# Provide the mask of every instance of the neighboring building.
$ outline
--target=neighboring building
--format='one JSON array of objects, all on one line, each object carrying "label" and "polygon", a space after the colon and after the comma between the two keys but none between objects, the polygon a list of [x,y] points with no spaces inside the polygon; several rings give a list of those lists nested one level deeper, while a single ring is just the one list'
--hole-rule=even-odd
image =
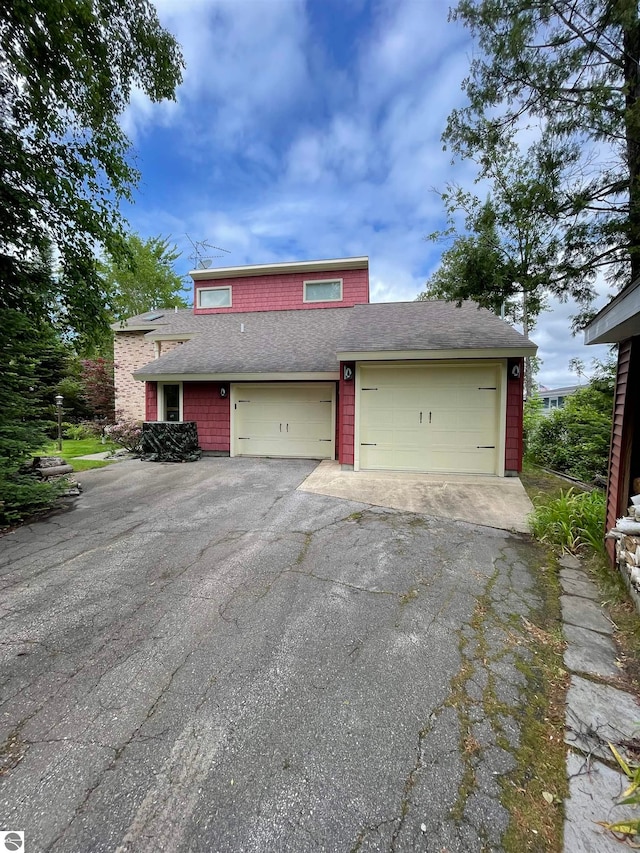
[{"label": "neighboring building", "polygon": [[[617,375],[614,396],[613,424],[609,465],[606,526],[608,531],[615,526],[616,519],[626,514],[631,494],[640,491],[633,483],[640,477],[640,415],[638,401],[640,385],[640,280],[637,280],[619,294],[600,311],[585,328],[585,341],[586,345],[606,343],[618,345]],[[606,546],[613,561],[615,544],[609,539]]]},{"label": "neighboring building", "polygon": [[344,465],[358,469],[475,473],[503,476],[521,470],[523,357],[535,354],[536,346],[492,313],[469,302],[459,307],[443,301],[369,304],[368,258],[363,257],[193,271],[194,309],[148,312],[115,329],[116,409],[136,419],[196,421],[202,450],[230,455],[337,459]]},{"label": "neighboring building", "polygon": [[564,408],[566,398],[576,392],[580,386],[575,385],[552,389],[547,389],[541,386],[537,391],[542,401],[543,409],[543,413],[547,414],[556,409],[560,409]]}]

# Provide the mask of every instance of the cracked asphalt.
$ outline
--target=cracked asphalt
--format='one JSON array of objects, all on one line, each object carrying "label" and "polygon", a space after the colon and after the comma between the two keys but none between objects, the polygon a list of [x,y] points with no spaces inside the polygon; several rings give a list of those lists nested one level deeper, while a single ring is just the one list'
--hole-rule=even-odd
[{"label": "cracked asphalt", "polygon": [[[531,656],[521,625],[541,603],[530,568],[530,545],[506,532],[364,505],[295,490],[316,465],[308,460],[204,459],[195,464],[173,465],[129,461],[80,475],[85,491],[72,510],[22,528],[0,539],[0,812],[2,830],[25,830],[27,851],[208,851],[498,851],[509,819],[499,794],[516,764],[519,711],[528,698],[520,661]],[[487,706],[488,689],[499,712]]]}]

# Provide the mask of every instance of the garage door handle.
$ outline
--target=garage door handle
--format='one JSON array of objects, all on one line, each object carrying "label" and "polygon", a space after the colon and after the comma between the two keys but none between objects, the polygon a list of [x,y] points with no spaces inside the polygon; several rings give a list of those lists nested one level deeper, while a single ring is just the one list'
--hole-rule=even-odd
[{"label": "garage door handle", "polygon": [[333,440],[329,438],[325,439],[319,439],[319,441],[324,442],[330,442]]},{"label": "garage door handle", "polygon": [[280,428],[280,432],[282,432],[282,424],[281,422],[279,426]]},{"label": "garage door handle", "polygon": [[495,446],[477,446],[477,449],[495,449]]},{"label": "garage door handle", "polygon": [[422,424],[423,414],[421,411],[419,414],[419,423]]},{"label": "garage door handle", "polygon": [[361,443],[361,446],[377,446],[377,444],[375,443]]},{"label": "garage door handle", "polygon": [[495,386],[480,386],[479,385],[478,390],[497,390],[497,387]]}]

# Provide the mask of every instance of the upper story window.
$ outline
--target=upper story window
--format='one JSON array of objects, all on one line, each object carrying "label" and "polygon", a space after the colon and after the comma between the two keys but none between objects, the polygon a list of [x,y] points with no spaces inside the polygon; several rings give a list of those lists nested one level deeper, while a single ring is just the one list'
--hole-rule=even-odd
[{"label": "upper story window", "polygon": [[343,283],[342,279],[333,279],[329,280],[304,281],[304,293],[303,300],[305,303],[314,302],[321,302],[342,301],[343,297]]},{"label": "upper story window", "polygon": [[197,308],[218,308],[231,307],[232,301],[231,286],[225,286],[223,287],[209,287],[197,289]]}]

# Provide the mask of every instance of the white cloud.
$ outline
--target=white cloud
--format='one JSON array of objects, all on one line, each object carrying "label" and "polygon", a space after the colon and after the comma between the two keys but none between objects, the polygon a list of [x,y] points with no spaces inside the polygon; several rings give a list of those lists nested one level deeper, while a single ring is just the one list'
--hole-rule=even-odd
[{"label": "white cloud", "polygon": [[[175,36],[181,46],[186,65],[183,82],[177,93],[178,109],[171,112],[172,119],[185,121],[185,133],[196,133],[206,142],[210,135],[218,144],[232,144],[242,140],[244,135],[253,133],[261,121],[272,121],[301,97],[309,83],[304,43],[307,37],[303,0],[287,0],[283,2],[266,2],[258,0],[158,0],[155,4],[162,24]],[[123,120],[124,125],[135,138],[157,118],[157,109],[142,94],[135,94]]]}]

